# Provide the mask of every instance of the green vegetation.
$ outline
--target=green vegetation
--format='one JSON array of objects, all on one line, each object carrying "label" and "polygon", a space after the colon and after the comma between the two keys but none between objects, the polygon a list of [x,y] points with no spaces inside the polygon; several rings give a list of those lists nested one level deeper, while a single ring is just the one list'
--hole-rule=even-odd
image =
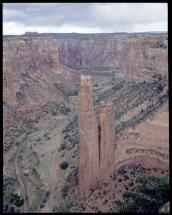
[{"label": "green vegetation", "polygon": [[74,202],[69,198],[67,198],[63,203],[58,206],[59,205],[54,206],[53,211],[53,212],[62,213],[71,213],[72,211],[73,205],[74,207]]},{"label": "green vegetation", "polygon": [[67,115],[71,110],[71,109],[66,107],[62,107],[60,110],[60,114],[61,113],[65,115]]},{"label": "green vegetation", "polygon": [[113,207],[117,212],[122,213],[126,212],[139,213],[157,213],[160,207],[168,201],[169,201],[169,183],[166,178],[160,178],[152,176],[149,175],[145,173],[141,173],[138,179],[139,185],[136,187],[135,192],[127,192],[123,193],[123,201],[114,201],[113,203]]},{"label": "green vegetation", "polygon": [[3,207],[3,213],[20,213],[20,210],[19,209],[15,207],[10,204],[4,204]]},{"label": "green vegetation", "polygon": [[57,110],[52,110],[51,112],[53,116],[56,116],[58,114]]},{"label": "green vegetation", "polygon": [[64,143],[62,144],[61,144],[58,151],[60,151],[66,149],[66,144]]},{"label": "green vegetation", "polygon": [[15,143],[17,147],[18,145],[19,147],[20,142],[18,141]]},{"label": "green vegetation", "polygon": [[4,176],[3,181],[3,212],[6,213],[15,213],[20,212],[20,206],[23,202],[23,200],[17,196],[17,197],[13,194],[15,189],[16,183],[16,178],[7,176],[8,177]]},{"label": "green vegetation", "polygon": [[60,163],[60,168],[64,170],[67,169],[68,165],[69,166],[67,161],[64,161]]},{"label": "green vegetation", "polygon": [[71,111],[71,109],[67,107],[61,106],[63,107],[56,106],[58,107],[54,107],[51,111],[52,115],[55,116],[59,114],[57,113],[60,113],[66,115]]},{"label": "green vegetation", "polygon": [[138,178],[138,182],[144,185],[145,185],[148,180],[148,179],[150,176],[144,172],[143,172],[139,174]]},{"label": "green vegetation", "polygon": [[18,194],[13,193],[12,192],[10,201],[14,206],[19,207],[20,207],[24,204],[24,200],[19,196],[18,195]]},{"label": "green vegetation", "polygon": [[64,202],[58,205],[54,205],[53,210],[54,213],[74,213],[74,212],[78,213],[82,213],[85,209],[83,205],[77,206],[73,200],[69,197],[65,198]]},{"label": "green vegetation", "polygon": [[65,185],[62,190],[61,192],[64,199],[68,194],[69,190],[69,185]]}]

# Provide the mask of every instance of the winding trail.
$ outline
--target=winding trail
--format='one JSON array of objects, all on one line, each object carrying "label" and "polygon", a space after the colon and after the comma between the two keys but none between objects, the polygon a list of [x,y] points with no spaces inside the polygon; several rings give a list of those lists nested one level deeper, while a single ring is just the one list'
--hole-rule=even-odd
[{"label": "winding trail", "polygon": [[[22,174],[18,164],[18,159],[22,149],[23,145],[24,144],[20,144],[18,147],[18,148],[16,152],[14,162],[15,166],[15,170],[18,182],[19,182],[21,192],[21,196],[23,197],[24,202],[23,209],[23,213],[28,213],[29,211],[27,201],[27,195],[26,188],[22,179]],[[55,123],[51,124],[52,125],[47,127],[49,128],[44,128],[41,132],[44,132],[41,134],[41,136],[44,135],[45,133],[49,133],[52,129],[57,129],[62,128],[60,127],[64,125],[64,122],[66,122],[66,118],[69,118],[67,117],[66,116],[64,120],[63,118],[60,122],[60,123],[56,121]],[[38,138],[40,135],[34,135],[33,137],[29,137],[32,139],[33,138]],[[40,206],[39,204],[37,211],[38,214],[40,211]],[[51,191],[51,193],[54,188],[54,186],[52,186]],[[40,130],[39,132],[34,132],[36,133],[40,133]],[[58,147],[57,145],[57,149],[58,151]],[[58,128],[57,126],[58,124]]]},{"label": "winding trail", "polygon": [[18,158],[20,154],[22,147],[22,145],[19,145],[18,149],[16,153],[15,160],[15,170],[18,181],[20,185],[21,193],[22,196],[24,200],[23,211],[24,213],[28,213],[27,198],[27,196],[25,186],[22,180],[22,175],[19,168],[18,163]]}]

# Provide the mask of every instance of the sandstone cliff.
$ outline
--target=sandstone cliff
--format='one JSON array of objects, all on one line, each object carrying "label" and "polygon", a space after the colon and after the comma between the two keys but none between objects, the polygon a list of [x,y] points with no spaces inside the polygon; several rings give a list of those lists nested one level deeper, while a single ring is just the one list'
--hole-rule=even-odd
[{"label": "sandstone cliff", "polygon": [[88,69],[88,71],[94,70],[100,72],[102,70],[106,71],[110,70],[123,72],[126,80],[130,81],[137,76],[150,76],[154,73],[166,73],[168,76],[168,56],[167,54],[168,46],[166,37],[159,36],[161,37],[145,36],[147,37],[117,38],[103,38],[84,40],[65,40],[64,43],[50,37],[21,37],[17,39],[13,38],[7,38],[3,40],[3,101],[11,106],[26,105],[26,106],[31,105],[35,106],[39,103],[41,106],[46,104],[49,100],[59,100],[63,93],[69,93],[77,89],[79,79],[76,71],[83,72],[83,70]]},{"label": "sandstone cliff", "polygon": [[145,36],[147,37],[119,38],[107,38],[101,39],[79,40],[68,40],[61,44],[60,49],[60,59],[61,63],[70,67],[80,69],[78,68],[82,68],[94,69],[98,71],[102,69],[106,70],[111,69],[113,70],[118,69],[125,72],[127,74],[131,68],[133,73],[137,75],[142,73],[144,70],[151,76],[153,72],[163,73],[168,71],[168,46],[166,37],[161,37]]},{"label": "sandstone cliff", "polygon": [[67,102],[67,95],[76,91],[78,78],[72,69],[68,69],[60,64],[59,55],[59,45],[55,39],[51,38],[42,38],[38,37],[34,38],[26,38],[23,37],[19,38],[11,38],[3,40],[3,110],[4,108],[3,115],[4,137],[3,139],[5,151],[9,150],[12,146],[18,135],[25,131],[24,130],[28,131],[29,124],[26,120],[30,117],[35,117],[44,112],[43,109],[51,103],[64,104]]},{"label": "sandstone cliff", "polygon": [[56,40],[51,38],[23,38],[19,39],[4,39],[3,44],[3,84],[4,88],[3,101],[12,106],[20,106],[20,105],[28,107],[29,106],[40,106],[44,105],[49,101],[58,101],[61,96],[62,98],[63,91],[72,91],[76,87],[74,82],[77,78],[73,73],[60,65],[59,56],[59,46]]}]

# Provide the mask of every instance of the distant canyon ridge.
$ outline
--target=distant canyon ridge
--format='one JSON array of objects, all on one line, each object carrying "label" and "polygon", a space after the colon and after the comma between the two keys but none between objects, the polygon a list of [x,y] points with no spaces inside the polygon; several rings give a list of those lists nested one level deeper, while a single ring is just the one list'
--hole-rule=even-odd
[{"label": "distant canyon ridge", "polygon": [[78,88],[79,78],[78,73],[90,73],[94,72],[100,74],[104,72],[109,72],[120,73],[127,77],[128,73],[132,72],[132,78],[136,79],[139,77],[150,78],[154,73],[167,74],[168,76],[168,58],[167,54],[168,44],[167,35],[150,35],[142,36],[136,35],[130,36],[117,36],[113,38],[111,34],[103,36],[90,36],[83,39],[81,36],[81,39],[67,36],[62,38],[56,38],[53,33],[52,36],[37,36],[33,37],[29,36],[8,37],[4,37],[3,42],[3,78],[4,94],[3,101],[10,106],[31,105],[43,104],[51,100],[56,100],[59,95],[69,91],[70,92]]}]

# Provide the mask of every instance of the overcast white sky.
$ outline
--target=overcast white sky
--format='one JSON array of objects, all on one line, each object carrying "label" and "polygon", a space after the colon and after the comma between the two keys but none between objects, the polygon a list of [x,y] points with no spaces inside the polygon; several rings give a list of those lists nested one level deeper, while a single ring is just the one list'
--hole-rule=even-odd
[{"label": "overcast white sky", "polygon": [[167,16],[167,3],[3,3],[3,35],[12,34],[23,34],[27,31],[36,31],[40,33],[46,32],[51,33],[59,32],[62,33],[68,33],[72,32],[83,33],[128,32],[160,31],[167,31],[167,24],[168,20]]}]

